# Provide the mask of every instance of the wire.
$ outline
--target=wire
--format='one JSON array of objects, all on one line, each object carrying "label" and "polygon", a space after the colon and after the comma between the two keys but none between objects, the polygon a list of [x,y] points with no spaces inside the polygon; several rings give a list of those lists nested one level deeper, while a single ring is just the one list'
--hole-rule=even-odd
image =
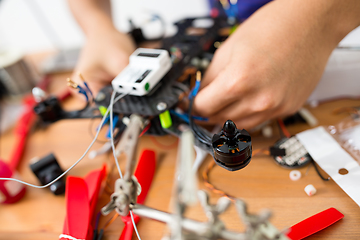
[{"label": "wire", "polygon": [[143,136],[150,128],[151,127],[151,123],[149,120],[149,123],[147,125],[139,135],[139,137]]},{"label": "wire", "polygon": [[[202,174],[204,182],[204,185],[213,192],[222,196],[226,197],[232,201],[235,201],[235,197],[221,190],[216,187],[210,182],[209,177],[211,171],[216,165],[214,161],[211,161],[203,172]],[[269,155],[269,151],[267,149],[263,148],[261,149],[257,149],[253,151],[253,157],[261,153],[263,153],[267,155]]]},{"label": "wire", "polygon": [[[109,110],[110,108],[110,127],[111,131],[110,132],[111,138],[111,142],[113,153],[115,160],[116,165],[119,172],[120,177],[123,178],[123,177],[118,161],[116,154],[114,143],[113,133],[112,128],[113,130],[113,108],[114,100],[116,93],[114,90],[111,96]],[[131,218],[134,228],[135,231],[139,240],[141,240],[140,236],[138,232],[137,227],[135,223],[132,211],[130,211]],[[115,101],[115,102],[117,101],[128,94],[129,93],[124,93],[116,98]]]},{"label": "wire", "polygon": [[131,218],[133,226],[134,226],[134,230],[139,240],[141,240],[138,230],[136,224],[134,220],[133,211],[130,211]]},{"label": "wire", "polygon": [[[210,136],[203,131],[198,125],[194,124],[193,119],[190,115],[189,117],[189,123],[190,127],[192,130],[194,134],[200,142],[208,146],[211,146],[211,141],[212,141]],[[193,103],[193,98],[191,101],[191,104],[189,108],[189,112],[191,112]]]},{"label": "wire", "polygon": [[216,166],[214,161],[211,161],[207,167],[203,172],[202,177],[203,175],[204,185],[213,192],[222,196],[226,197],[232,201],[233,202],[234,202],[236,198],[217,188],[211,183],[210,184],[209,177],[210,171]]},{"label": "wire", "polygon": [[92,92],[84,78],[80,72],[79,71],[78,76],[79,76],[83,83],[86,88],[87,92],[89,92],[91,97],[92,97],[92,100],[94,100],[94,97]]},{"label": "wire", "polygon": [[[89,98],[87,94],[87,91],[80,86],[76,83],[70,78],[67,78],[67,86],[68,86],[74,89],[78,89],[78,92],[84,95],[88,104],[89,101]],[[93,97],[92,100],[93,102]]]},{"label": "wire", "polygon": [[285,125],[282,119],[278,118],[280,119],[277,119],[277,122],[279,127],[280,133],[281,135],[286,137],[289,138],[291,137],[291,135],[285,126]]},{"label": "wire", "polygon": [[265,154],[266,155],[270,155],[270,151],[266,148],[260,148],[262,149],[257,149],[252,151],[252,157],[256,156],[261,153]]},{"label": "wire", "polygon": [[[115,140],[115,145],[119,139],[119,138],[123,131],[126,126],[127,125],[121,124],[118,127],[119,129],[114,138]],[[88,131],[90,136],[93,137],[94,137],[93,131],[92,131],[94,123],[95,118],[97,118],[97,116],[92,116],[90,122],[89,121],[89,126]],[[108,139],[105,140],[101,139],[97,139],[96,142],[105,144],[106,143],[110,142],[110,140]],[[100,127],[99,125],[98,127]],[[116,128],[116,125],[115,126]]]},{"label": "wire", "polygon": [[330,179],[330,177],[326,178],[323,176],[322,175],[319,170],[314,160],[311,161],[314,166],[315,170],[321,179],[325,181],[329,181]]},{"label": "wire", "polygon": [[[118,160],[116,154],[114,142],[114,138],[112,128],[113,130],[113,109],[114,99],[116,94],[116,90],[115,92],[114,90],[111,96],[109,109],[107,110],[110,110],[110,138],[113,154],[118,171],[121,178],[123,178],[123,177],[120,166],[119,165]],[[119,95],[117,99],[118,100],[128,94],[126,93]]]},{"label": "wire", "polygon": [[[188,114],[182,113],[177,112],[176,110],[170,109],[169,112],[174,115],[175,115],[185,122],[189,124],[189,121]],[[199,116],[192,116],[193,119],[200,121],[208,121],[208,118],[201,117]]]},{"label": "wire", "polygon": [[[94,123],[94,118],[95,120],[96,116],[92,116],[89,123],[88,131],[91,137],[94,137],[94,135],[92,131]],[[107,140],[97,139],[96,142],[101,143],[106,143],[110,141]]]},{"label": "wire", "polygon": [[195,86],[189,95],[190,101],[188,113],[189,123],[190,128],[193,132],[195,136],[200,142],[208,147],[212,147],[212,140],[210,136],[202,129],[193,122],[193,118],[191,115],[192,110],[193,106],[194,99],[198,92],[200,88],[201,76],[201,72],[199,71],[197,71],[196,76],[196,82]]},{"label": "wire", "polygon": [[105,224],[103,228],[104,230],[111,224],[119,217],[119,215],[116,211],[112,218],[108,220]]},{"label": "wire", "polygon": [[95,229],[99,228],[98,227],[99,221],[101,215],[101,211],[99,211],[96,216]]}]

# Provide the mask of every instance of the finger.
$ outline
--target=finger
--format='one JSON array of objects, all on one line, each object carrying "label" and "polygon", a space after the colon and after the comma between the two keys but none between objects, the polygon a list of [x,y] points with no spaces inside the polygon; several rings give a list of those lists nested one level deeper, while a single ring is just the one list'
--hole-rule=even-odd
[{"label": "finger", "polygon": [[111,77],[106,71],[97,66],[94,66],[90,69],[84,68],[79,68],[79,70],[75,71],[72,76],[77,83],[83,87],[82,80],[79,75],[80,72],[83,77],[83,79],[87,84],[89,88],[92,92],[95,97],[97,94],[102,88],[110,83],[112,78]]},{"label": "finger", "polygon": [[273,96],[268,94],[269,93],[263,92],[259,93],[256,89],[252,90],[248,89],[248,91],[239,99],[230,104],[210,117],[219,121],[223,121],[229,119],[239,119],[246,118],[255,114],[265,112],[278,112],[281,106],[274,98]]},{"label": "finger", "polygon": [[270,113],[266,112],[267,113],[262,112],[264,113],[255,113],[244,118],[237,119],[231,118],[209,118],[207,122],[203,123],[200,124],[205,125],[221,125],[221,126],[228,120],[232,120],[236,125],[238,129],[245,129],[250,130],[272,118],[275,118],[275,114],[274,116]]},{"label": "finger", "polygon": [[218,75],[228,64],[231,54],[230,56],[231,51],[228,51],[227,43],[223,43],[220,48],[216,50],[215,54],[209,66],[206,71],[202,80],[201,87],[202,88],[203,88],[210,84]]},{"label": "finger", "polygon": [[219,111],[239,98],[239,96],[234,87],[238,78],[234,72],[231,69],[227,68],[220,72],[216,79],[209,84],[205,88],[201,89],[195,98],[194,103],[194,108],[195,112],[203,116],[207,117],[211,116]]},{"label": "finger", "polygon": [[274,118],[274,114],[273,114],[270,112],[260,112],[262,113],[257,113],[252,115],[245,118],[237,119],[233,120],[235,123],[238,129],[243,129],[250,130],[263,123],[269,120]]}]

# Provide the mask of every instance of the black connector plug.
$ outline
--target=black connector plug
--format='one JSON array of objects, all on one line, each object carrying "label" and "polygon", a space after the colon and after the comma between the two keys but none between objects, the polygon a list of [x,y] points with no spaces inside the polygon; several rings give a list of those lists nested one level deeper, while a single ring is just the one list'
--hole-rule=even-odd
[{"label": "black connector plug", "polygon": [[236,171],[241,169],[247,166],[251,160],[252,154],[252,149],[251,138],[249,134],[246,130],[239,130],[233,121],[227,120],[224,125],[220,133],[213,136],[212,141],[213,152],[215,161],[218,165],[230,171]]},{"label": "black connector plug", "polygon": [[47,99],[37,104],[34,108],[34,112],[39,116],[43,123],[47,124],[52,123],[61,119],[63,115],[63,110],[58,99],[56,97],[52,96]]},{"label": "black connector plug", "polygon": [[[54,155],[52,153],[30,165],[30,167],[33,172],[39,180],[43,186],[49,183],[55,179],[63,173],[63,171],[59,165]],[[65,193],[65,182],[62,178],[57,181],[51,185],[50,184],[50,189],[55,195],[59,195]]]}]

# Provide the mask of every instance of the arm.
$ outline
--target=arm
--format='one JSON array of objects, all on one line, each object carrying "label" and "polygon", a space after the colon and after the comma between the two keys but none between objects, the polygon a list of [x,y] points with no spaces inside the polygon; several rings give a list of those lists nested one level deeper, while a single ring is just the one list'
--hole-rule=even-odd
[{"label": "arm", "polygon": [[341,1],[331,0],[292,0],[277,0],[266,5],[258,11],[241,25],[237,31],[227,39],[217,51],[211,64],[205,75],[202,85],[202,89],[195,99],[194,106],[196,111],[216,122],[222,122],[228,119],[234,120],[239,128],[251,128],[269,119],[286,115],[296,112],[307,99],[321,77],[331,52],[345,35],[360,24],[360,1],[354,0]]},{"label": "arm", "polygon": [[70,8],[79,24],[83,30],[86,36],[86,42],[83,48],[78,61],[73,78],[76,81],[78,77],[76,73],[81,72],[82,74],[89,83],[90,87],[96,94],[104,85],[109,84],[112,79],[119,74],[122,69],[128,64],[129,57],[135,49],[135,45],[131,37],[124,33],[117,31],[112,22],[111,17],[110,1],[106,0],[68,0]]},{"label": "arm", "polygon": [[111,18],[111,6],[109,0],[68,0],[69,6],[74,16],[79,24],[83,30],[86,36],[89,36],[105,29],[105,31],[114,30],[114,27]]}]

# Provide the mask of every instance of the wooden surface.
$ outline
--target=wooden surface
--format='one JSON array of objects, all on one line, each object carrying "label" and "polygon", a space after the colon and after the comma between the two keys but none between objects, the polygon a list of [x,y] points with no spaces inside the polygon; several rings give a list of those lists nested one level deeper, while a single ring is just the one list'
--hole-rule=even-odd
[{"label": "wooden surface", "polygon": [[[257,213],[263,208],[271,209],[273,214],[271,221],[278,229],[284,229],[306,218],[330,207],[334,207],[345,215],[343,220],[307,239],[360,239],[360,208],[336,184],[333,180],[326,182],[322,181],[316,173],[312,165],[300,169],[303,176],[299,181],[294,182],[289,179],[289,170],[279,167],[270,156],[260,155],[254,157],[249,165],[245,169],[234,172],[229,172],[219,167],[215,167],[210,174],[210,180],[214,185],[228,193],[243,199],[247,202],[250,211]],[[57,239],[62,230],[65,213],[65,201],[64,196],[55,196],[47,189],[36,189],[27,187],[27,194],[20,202],[10,205],[0,205],[0,239],[12,240],[31,239]],[[28,166],[30,159],[37,156],[41,157],[53,151],[64,170],[80,157],[92,140],[88,130],[92,120],[84,120],[66,120],[57,122],[44,129],[36,129],[28,139],[27,146],[19,170],[20,175],[23,180],[33,183],[38,184]],[[144,205],[166,211],[170,209],[169,205],[171,197],[177,151],[177,147],[158,147],[149,136],[143,136],[140,140],[138,152],[146,148],[155,150],[157,155],[157,168],[154,181]],[[345,114],[335,115],[331,112],[337,107],[360,106],[360,101],[352,100],[343,100],[323,104],[315,108],[308,108],[317,117],[321,125],[335,124],[348,115]],[[113,163],[112,155],[104,155],[91,160],[87,157],[71,171],[69,175],[84,176],[91,170],[99,168],[106,161],[110,167]],[[160,239],[166,229],[164,224],[142,218],[138,226],[142,239]],[[13,132],[10,130],[1,136],[0,149],[0,157],[6,161],[9,157],[14,143]],[[229,229],[240,231],[244,229],[233,205],[222,217]],[[278,131],[274,128],[275,136],[267,140],[258,133],[252,133],[253,149],[266,148],[273,144],[279,138]],[[123,227],[122,220],[118,219],[106,229],[104,239],[117,240]],[[200,206],[196,205],[190,209],[188,216],[195,219],[202,220],[206,218]],[[176,142],[176,138],[169,136],[155,138],[158,142],[169,146]],[[297,124],[288,128],[292,135],[309,128],[306,124]],[[307,184],[313,184],[317,189],[317,194],[311,197],[307,196],[303,189]],[[65,108],[80,108],[82,103],[73,98],[65,102]],[[100,197],[98,210],[109,201],[109,193],[103,192]],[[212,202],[216,202],[219,196],[210,192]],[[209,156],[201,168],[201,172],[212,159]],[[106,218],[102,217],[100,221],[100,227],[104,225],[110,216]],[[57,77],[62,81],[69,75],[64,74]],[[202,179],[199,173],[200,188],[204,188]],[[95,143],[93,149],[99,148],[102,143]],[[120,164],[124,170],[124,159],[120,159]],[[113,179],[119,177],[114,170]],[[51,90],[56,92],[62,90],[57,88]],[[104,133],[100,138],[104,139]],[[133,239],[136,239],[135,233]]]}]

